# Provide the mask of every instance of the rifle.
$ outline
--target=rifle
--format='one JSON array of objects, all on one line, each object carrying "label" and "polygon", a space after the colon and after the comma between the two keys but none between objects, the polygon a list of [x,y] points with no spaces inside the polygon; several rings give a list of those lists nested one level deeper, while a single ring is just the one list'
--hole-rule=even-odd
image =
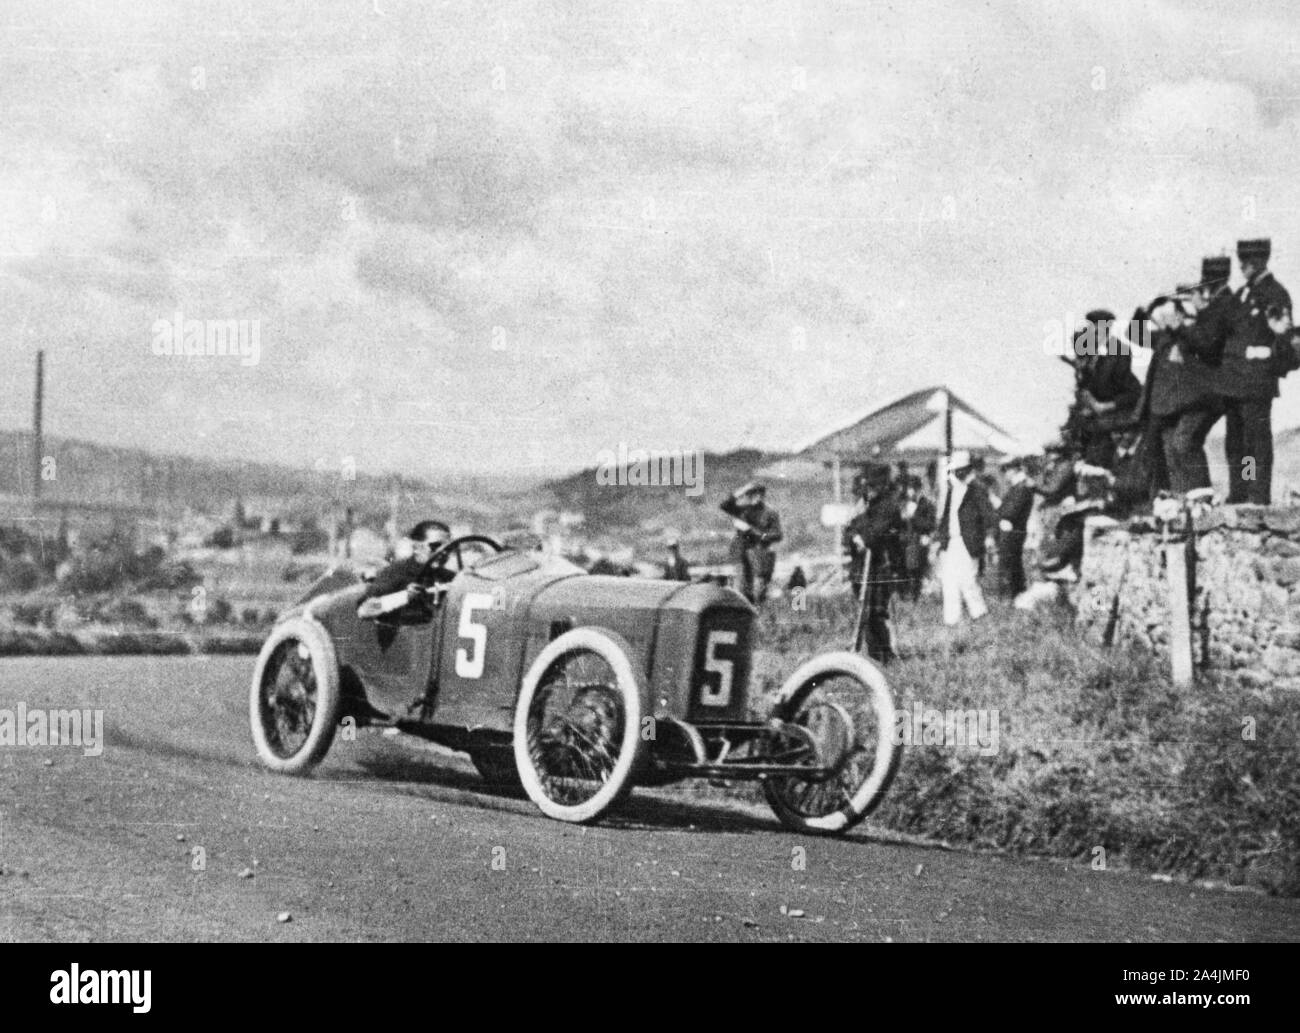
[{"label": "rifle", "polygon": [[865,550],[862,572],[862,578],[859,593],[857,612],[854,627],[853,637],[850,650],[858,652],[861,638],[868,595],[868,581],[870,574],[870,569],[872,552],[869,548]]}]

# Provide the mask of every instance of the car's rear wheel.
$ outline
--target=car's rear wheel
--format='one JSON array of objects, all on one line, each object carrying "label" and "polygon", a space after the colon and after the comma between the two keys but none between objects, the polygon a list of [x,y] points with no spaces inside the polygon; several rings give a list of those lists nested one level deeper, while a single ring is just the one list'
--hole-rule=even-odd
[{"label": "car's rear wheel", "polygon": [[769,776],[764,782],[765,795],[780,821],[790,829],[809,834],[828,835],[843,833],[860,821],[879,804],[895,775],[901,755],[895,740],[895,708],[890,687],[879,667],[866,658],[846,651],[822,655],[801,666],[784,684],[770,715],[791,726],[787,739],[802,744],[805,758],[827,773],[808,778],[795,774]]},{"label": "car's rear wheel", "polygon": [[334,648],[326,630],[313,620],[298,616],[275,627],[258,657],[249,697],[250,728],[259,759],[266,767],[287,774],[305,774],[321,761],[332,743],[341,708],[340,677]]},{"label": "car's rear wheel", "polygon": [[514,753],[519,776],[527,795],[547,816],[570,822],[592,822],[628,795],[642,754],[641,723],[645,711],[641,682],[630,659],[630,648],[618,635],[596,628],[578,628],[565,633],[547,645],[525,675],[514,718]]}]

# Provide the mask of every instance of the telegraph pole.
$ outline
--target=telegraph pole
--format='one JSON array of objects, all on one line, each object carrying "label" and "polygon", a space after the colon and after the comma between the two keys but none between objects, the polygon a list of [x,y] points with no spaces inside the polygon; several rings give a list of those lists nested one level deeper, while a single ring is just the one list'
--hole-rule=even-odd
[{"label": "telegraph pole", "polygon": [[34,399],[32,451],[32,492],[33,510],[39,501],[42,476],[43,440],[44,350],[38,350],[36,356],[36,371]]}]

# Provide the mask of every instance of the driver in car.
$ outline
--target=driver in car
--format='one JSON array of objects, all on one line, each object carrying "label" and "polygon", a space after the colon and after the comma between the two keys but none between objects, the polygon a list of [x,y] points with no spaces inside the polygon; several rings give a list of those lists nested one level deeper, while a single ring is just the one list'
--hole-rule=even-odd
[{"label": "driver in car", "polygon": [[365,597],[371,598],[389,595],[407,589],[411,584],[420,582],[422,576],[434,583],[444,583],[453,579],[456,575],[440,564],[426,573],[425,568],[433,552],[451,539],[450,527],[438,520],[423,520],[415,525],[406,536],[411,544],[411,554],[404,558],[395,560],[379,571],[368,585]]}]

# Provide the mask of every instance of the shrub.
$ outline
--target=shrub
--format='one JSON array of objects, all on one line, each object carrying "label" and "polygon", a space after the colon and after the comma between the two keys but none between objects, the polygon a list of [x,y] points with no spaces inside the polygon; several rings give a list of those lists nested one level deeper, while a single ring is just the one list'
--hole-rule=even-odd
[{"label": "shrub", "polygon": [[141,602],[133,598],[115,597],[91,606],[86,616],[91,620],[106,623],[130,625],[147,628],[156,628],[158,622]]},{"label": "shrub", "polygon": [[202,578],[187,561],[161,563],[153,572],[139,581],[137,587],[143,591],[162,590],[172,591],[190,588],[202,582]]},{"label": "shrub", "polygon": [[54,605],[49,602],[38,602],[15,603],[12,607],[12,612],[15,623],[38,627],[52,628],[54,623]]},{"label": "shrub", "polygon": [[43,579],[43,572],[40,566],[31,559],[24,557],[6,560],[0,557],[0,591],[17,592],[26,592],[35,589]]},{"label": "shrub", "polygon": [[207,539],[205,543],[209,547],[221,549],[228,549],[232,548],[236,545],[234,530],[229,526],[222,526],[213,532]]},{"label": "shrub", "polygon": [[291,552],[296,555],[317,553],[326,550],[329,544],[329,535],[313,522],[308,522],[292,535]]}]

